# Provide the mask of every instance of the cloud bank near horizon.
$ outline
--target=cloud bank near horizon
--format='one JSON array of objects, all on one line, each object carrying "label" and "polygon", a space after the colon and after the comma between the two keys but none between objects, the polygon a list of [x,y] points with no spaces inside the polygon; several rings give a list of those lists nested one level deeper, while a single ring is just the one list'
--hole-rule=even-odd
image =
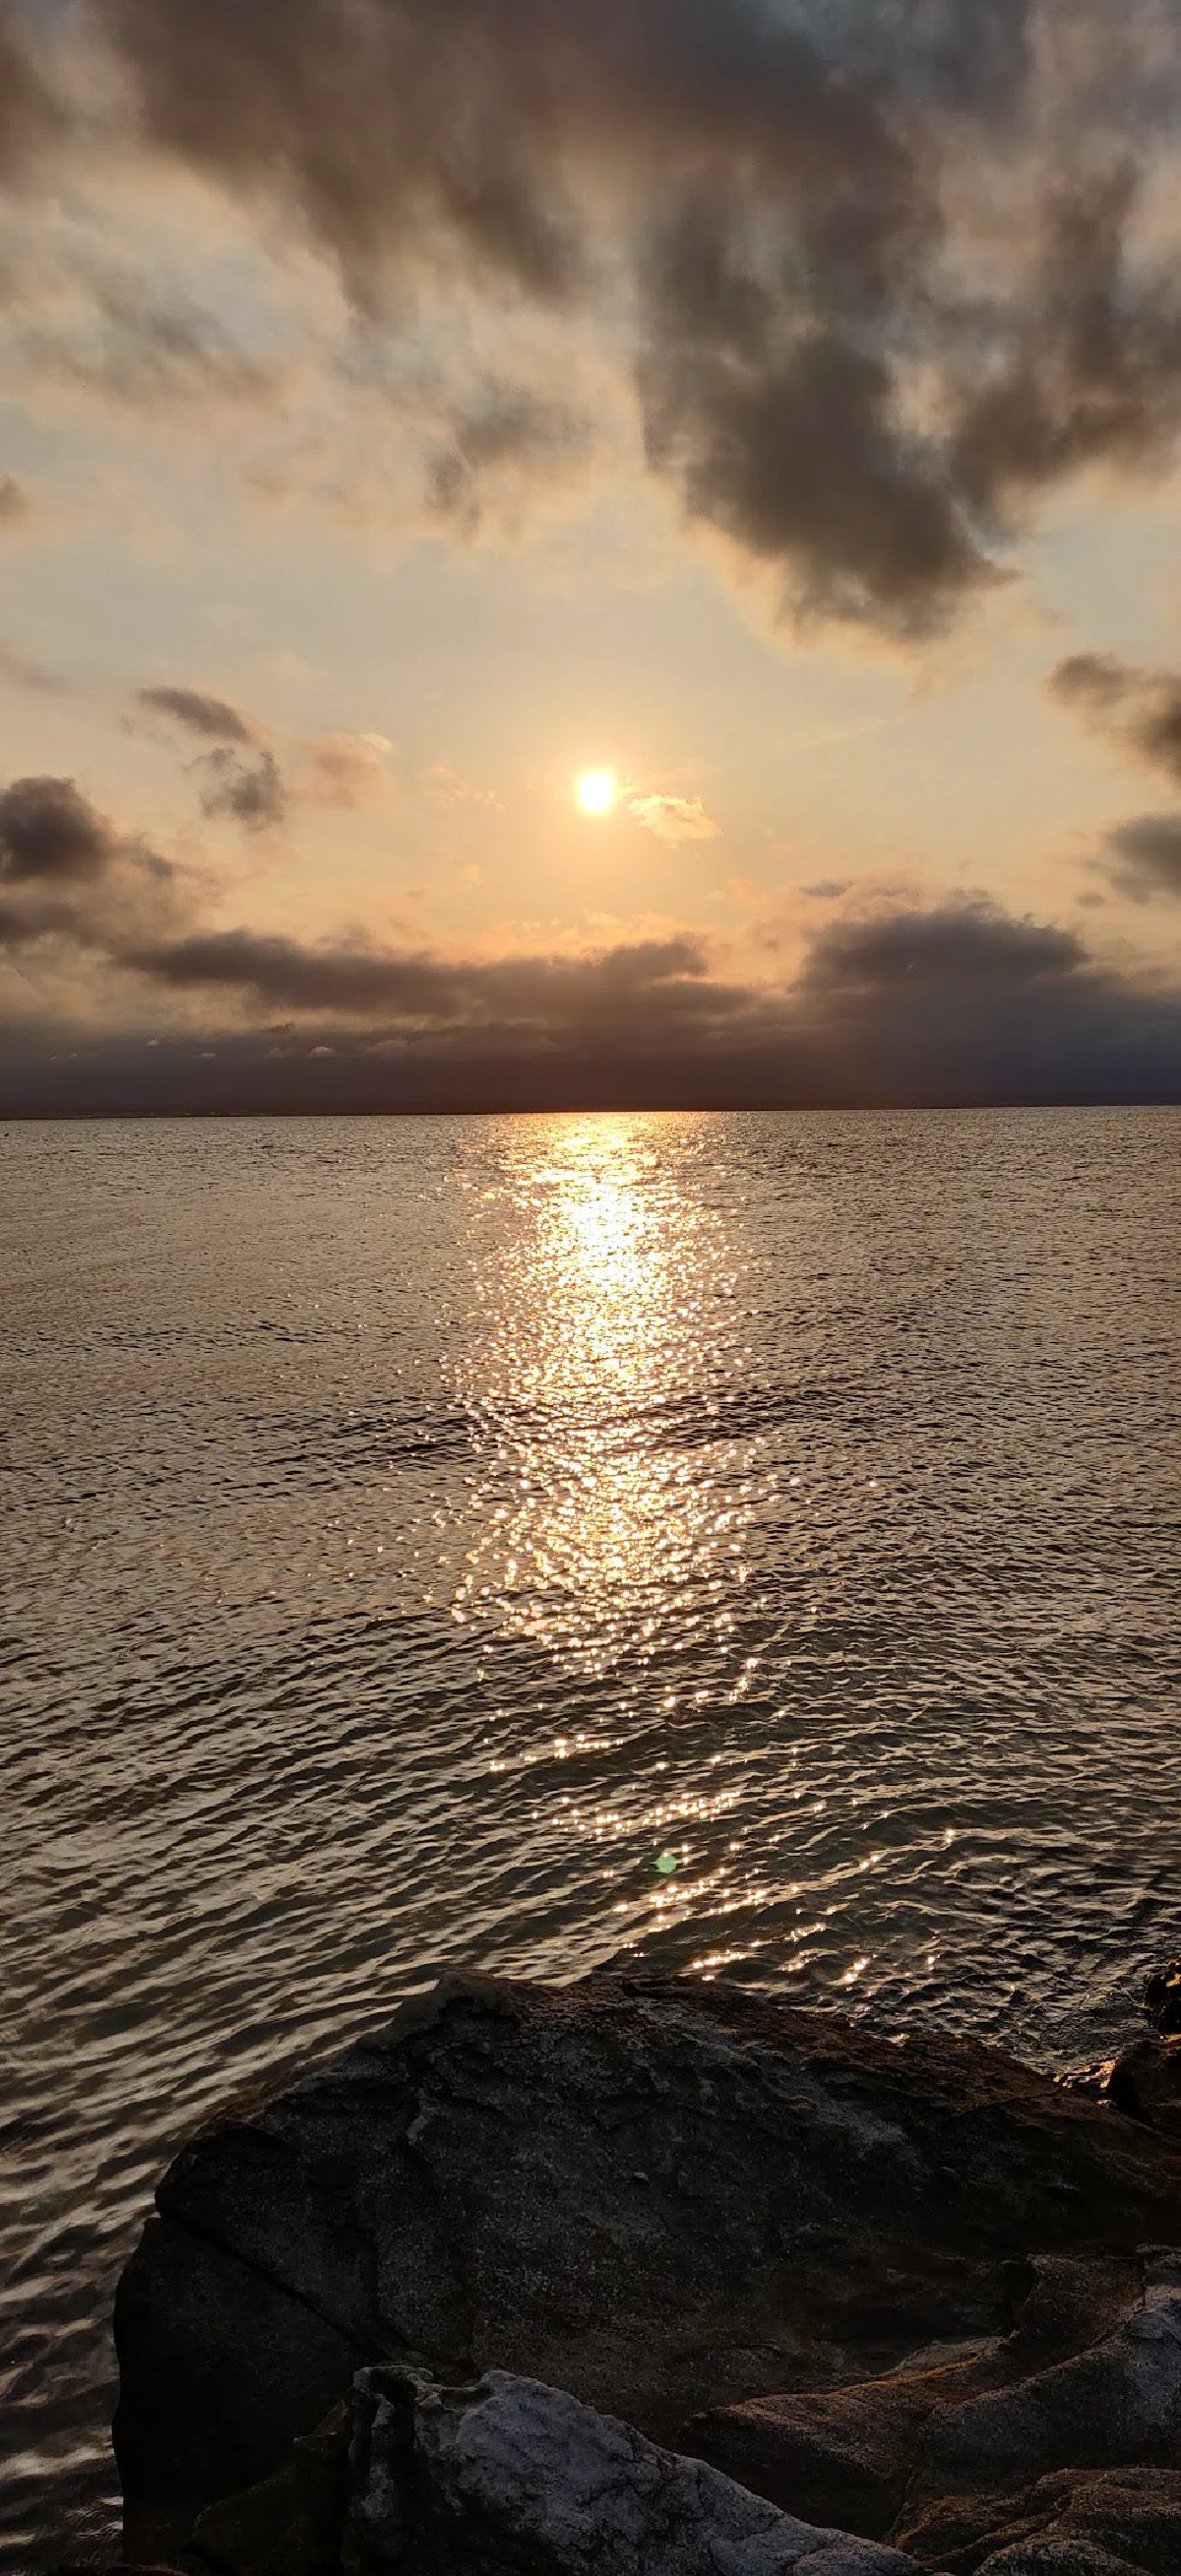
[{"label": "cloud bank near horizon", "polygon": [[[468,957],[344,937],[309,943],[280,933],[209,925],[204,888],[114,828],[67,779],[30,778],[0,792],[0,954],[31,987],[77,957],[100,962],[119,1026],[96,1029],[70,1007],[12,1013],[0,1043],[0,1114],[141,1105],[218,1106],[230,1077],[237,1107],[516,1105],[523,1088],[539,1105],[612,1098],[797,1102],[1168,1096],[1181,1067],[1181,993],[1113,970],[1070,929],[1013,915],[984,897],[856,902],[857,888],[842,889],[843,908],[810,924],[790,975],[727,973],[699,934],[630,941],[580,952]],[[185,1035],[160,1034],[151,1014],[171,1000],[191,1014]]]}]

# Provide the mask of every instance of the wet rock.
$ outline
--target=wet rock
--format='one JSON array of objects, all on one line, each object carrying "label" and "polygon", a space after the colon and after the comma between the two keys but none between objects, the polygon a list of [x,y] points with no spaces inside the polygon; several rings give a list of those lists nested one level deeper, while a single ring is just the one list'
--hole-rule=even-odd
[{"label": "wet rock", "polygon": [[1160,2037],[1181,2036],[1181,1959],[1175,1959],[1162,1964],[1149,1975],[1143,1991],[1142,2009]]},{"label": "wet rock", "polygon": [[1107,2092],[1113,2108],[1152,2127],[1181,2147],[1181,2037],[1161,2040],[1141,2039],[1130,2045],[1112,2065]]},{"label": "wet rock", "polygon": [[1133,2569],[1137,2576],[1177,2576],[1181,2568],[1181,2473],[1131,2468],[1098,2473],[1061,2472],[1016,2495],[951,2498],[931,2506],[907,2524],[898,2544],[911,2551],[925,2568],[947,2570],[947,2576],[981,2576],[1012,2565],[1005,2553],[1025,2549],[1032,2565],[1053,2563],[1044,2553],[1074,2550],[1078,2564],[1082,2550],[1105,2554],[1109,2565]]},{"label": "wet rock", "polygon": [[174,2555],[200,2509],[269,2477],[350,2385],[358,2364],[418,2354],[440,2380],[469,2380],[494,2367],[549,2382],[673,2442],[693,2414],[755,2396],[869,2380],[933,2339],[995,2337],[1010,2323],[1010,2269],[1032,2246],[1067,2254],[1181,2239],[1181,2155],[1160,2136],[1074,2100],[1051,2082],[976,2044],[923,2035],[902,2042],[715,1984],[610,1975],[559,1991],[478,1978],[454,1980],[276,2098],[227,2115],[184,2149],[158,2191],[158,2209],[121,2284],[115,2319],[122,2385],[115,2440],[125,2489],[128,2556]]}]

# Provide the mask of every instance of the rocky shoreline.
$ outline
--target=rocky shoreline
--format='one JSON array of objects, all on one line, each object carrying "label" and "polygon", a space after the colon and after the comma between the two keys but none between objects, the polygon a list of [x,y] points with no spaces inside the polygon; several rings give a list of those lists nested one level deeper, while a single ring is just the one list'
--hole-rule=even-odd
[{"label": "rocky shoreline", "polygon": [[796,2576],[1181,2576],[1181,1968],[1173,1965],[1146,1992],[1153,2032],[1072,2090],[973,2043],[922,2033],[900,2040],[727,1986],[608,1972],[562,1989],[458,1977],[275,2097],[234,2105],[181,2149],[119,2289],[116,2318],[121,2390],[114,2437],[125,2496],[125,2562],[198,2576]]}]

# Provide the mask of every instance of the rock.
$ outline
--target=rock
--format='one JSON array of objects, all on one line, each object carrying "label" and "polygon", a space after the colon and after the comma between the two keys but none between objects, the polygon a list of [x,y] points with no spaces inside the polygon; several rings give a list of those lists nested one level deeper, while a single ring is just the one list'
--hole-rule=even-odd
[{"label": "rock", "polygon": [[1168,2039],[1140,2039],[1130,2045],[1113,2064],[1108,2082],[1108,2095],[1113,2107],[1155,2129],[1181,2148],[1181,2037]]},{"label": "rock", "polygon": [[470,2380],[493,2367],[554,2383],[668,2441],[698,2412],[755,2396],[871,2379],[932,2339],[995,2337],[1009,2324],[1011,2265],[1033,2247],[1066,2254],[1181,2238],[1181,2156],[1163,2137],[1075,2100],[1052,2083],[973,2043],[923,2035],[902,2042],[720,1985],[611,1974],[559,1991],[479,1978],[456,1979],[284,2093],[226,2115],[184,2148],[157,2192],[158,2212],[121,2282],[115,2319],[122,2385],[116,2430],[130,2558],[173,2555],[202,2508],[269,2477],[350,2385],[359,2363],[416,2355],[442,2380]]},{"label": "rock", "polygon": [[341,2565],[352,2576],[483,2576],[659,2576],[812,2576],[920,2576],[914,2562],[902,2554],[781,2513],[705,2464],[658,2448],[629,2427],[539,2383],[493,2371],[470,2390],[427,2388],[402,2375],[365,2374],[358,2380],[351,2471],[353,2483]]},{"label": "rock", "polygon": [[914,2356],[906,2369],[861,2386],[816,2394],[772,2397],[712,2413],[689,2427],[690,2440],[710,2461],[772,2500],[819,2518],[838,2515],[857,2531],[880,2537],[888,2530],[914,2477],[925,2430],[936,2415],[956,2409],[978,2394],[1013,2386],[1049,2366],[1081,2352],[1137,2310],[1143,2298],[1143,2268],[1131,2259],[1085,2264],[1066,2257],[1039,2258],[1025,2270],[1029,2286],[1011,2333],[933,2367],[928,2356]]},{"label": "rock", "polygon": [[502,2373],[489,2373],[474,2388],[444,2388],[411,2371],[358,2373],[349,2404],[306,2447],[334,2466],[335,2484],[317,2487],[317,2532],[291,2521],[298,2482],[282,2474],[202,2515],[185,2561],[188,2576],[796,2576],[923,2576],[913,2560],[898,2551],[777,2511],[703,2463],[656,2447],[630,2428],[552,2389]]},{"label": "rock", "polygon": [[1181,2253],[1165,2252],[1146,2257],[1143,2291],[1125,2321],[1086,2350],[1003,2389],[979,2395],[930,2418],[921,2435],[912,2492],[963,2494],[1026,2484],[1056,2469],[1157,2463],[1181,2469]]},{"label": "rock", "polygon": [[1047,2542],[1019,2543],[984,2561],[983,2576],[1137,2576],[1130,2562],[1090,2543],[1051,2540]]},{"label": "rock", "polygon": [[708,2415],[689,2425],[687,2438],[711,2463],[767,2499],[820,2520],[840,2519],[860,2535],[884,2537],[902,2504],[921,2430],[942,2398],[979,2383],[972,2364],[958,2363],[946,2371],[895,2377],[829,2393],[765,2397]]},{"label": "rock", "polygon": [[122,2359],[120,2415],[139,2428],[138,2472],[125,2488],[124,2547],[135,2563],[169,2557],[187,2538],[199,2511],[214,2498],[238,2493],[286,2462],[294,2437],[317,2425],[348,2386],[366,2351],[315,2311],[226,2248],[154,2218],[119,2286],[115,2318]]},{"label": "rock", "polygon": [[1136,2576],[1177,2576],[1181,2566],[1181,2473],[1149,2469],[1124,2468],[1100,2472],[1060,2472],[1017,2494],[947,2498],[907,2522],[897,2541],[926,2567],[947,2571],[947,2576],[976,2576],[1004,2561],[1004,2551],[1032,2547],[1102,2551],[1116,2564],[1136,2570]]},{"label": "rock", "polygon": [[1174,1959],[1165,1963],[1150,1974],[1143,1989],[1142,2008],[1160,2037],[1181,2036],[1181,1959]]},{"label": "rock", "polygon": [[218,2501],[197,2518],[191,2553],[198,2563],[239,2576],[337,2576],[341,2535],[347,2511],[352,2409],[344,2400],[312,2434],[296,2440],[286,2465],[268,2480],[238,2496]]}]

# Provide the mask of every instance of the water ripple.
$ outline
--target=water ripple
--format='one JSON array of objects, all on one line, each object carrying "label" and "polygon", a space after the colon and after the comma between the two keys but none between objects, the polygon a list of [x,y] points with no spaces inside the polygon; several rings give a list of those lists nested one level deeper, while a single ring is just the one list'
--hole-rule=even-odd
[{"label": "water ripple", "polygon": [[5,1757],[0,2389],[17,2435],[0,2495],[0,2567],[31,2570],[110,2536],[111,2287],[178,2135],[242,2081],[338,2044],[453,1958],[561,1979],[622,1951],[900,2022],[933,2018],[1057,2063],[1097,2054],[1127,2026],[1144,1965],[1177,1938],[1177,1563],[1176,1115],[1096,1113],[908,1118],[636,1118],[46,1127],[3,1129],[0,1713]]}]

